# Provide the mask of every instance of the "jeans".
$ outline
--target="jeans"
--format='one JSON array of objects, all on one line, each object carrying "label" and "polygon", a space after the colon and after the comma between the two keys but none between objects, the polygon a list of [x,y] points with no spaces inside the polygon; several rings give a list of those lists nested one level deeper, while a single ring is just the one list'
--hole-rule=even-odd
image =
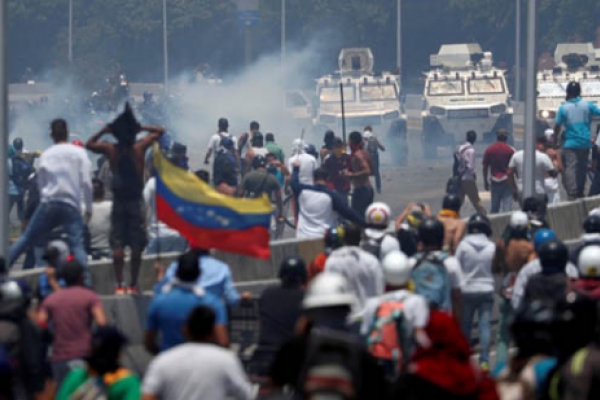
[{"label": "jeans", "polygon": [[150,239],[146,252],[147,255],[155,255],[161,253],[170,253],[168,252],[182,253],[186,251],[188,247],[188,243],[183,237],[179,236],[161,236]]},{"label": "jeans", "polygon": [[508,360],[508,351],[511,339],[510,326],[514,317],[514,311],[510,299],[506,299],[505,297],[501,297],[499,311],[499,319],[497,331],[497,352],[496,365],[502,364],[506,364]]},{"label": "jeans", "polygon": [[55,381],[57,390],[59,389],[63,381],[66,377],[73,369],[85,367],[85,362],[80,359],[75,359],[71,360],[56,362],[52,363],[52,373],[54,381]]},{"label": "jeans", "polygon": [[463,204],[466,195],[478,213],[487,214],[487,212],[480,199],[476,181],[477,180],[465,179],[461,181],[461,189],[460,194],[461,204]]},{"label": "jeans", "polygon": [[600,171],[595,171],[591,186],[589,192],[588,196],[595,196],[600,195]]},{"label": "jeans", "polygon": [[351,207],[362,217],[364,218],[365,212],[369,205],[373,203],[374,195],[373,189],[370,185],[357,188],[355,188],[352,194],[351,201]]},{"label": "jeans", "polygon": [[494,301],[494,292],[476,292],[472,293],[462,293],[462,329],[468,340],[471,340],[471,332],[476,312],[478,316],[480,351],[480,363],[489,363],[489,357],[491,342],[491,317]]},{"label": "jeans", "polygon": [[583,149],[563,148],[562,153],[563,163],[565,168],[563,176],[563,184],[565,187],[569,201],[584,197],[584,192],[587,175],[589,154],[590,150],[588,149]]},{"label": "jeans", "polygon": [[79,211],[74,207],[66,203],[57,201],[52,201],[39,204],[25,231],[14,244],[10,247],[9,258],[9,265],[12,266],[19,256],[26,250],[29,245],[35,244],[38,237],[49,235],[54,227],[62,226],[67,236],[67,243],[71,252],[75,259],[84,267],[85,283],[87,286],[91,286],[91,281],[87,264],[87,256],[84,245],[84,224],[83,219]]},{"label": "jeans", "polygon": [[494,214],[501,212],[503,213],[507,213],[512,211],[513,201],[513,190],[509,182],[508,181],[500,183],[491,183],[491,213]]}]

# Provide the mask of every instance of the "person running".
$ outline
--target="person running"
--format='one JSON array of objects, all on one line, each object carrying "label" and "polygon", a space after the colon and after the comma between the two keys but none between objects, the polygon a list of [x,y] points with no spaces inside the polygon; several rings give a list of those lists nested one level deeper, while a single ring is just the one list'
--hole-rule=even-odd
[{"label": "person running", "polygon": [[368,153],[363,148],[363,139],[361,133],[356,131],[349,134],[349,139],[351,151],[351,155],[349,161],[348,168],[341,173],[350,180],[353,188],[351,202],[352,208],[360,215],[364,215],[367,208],[373,201],[374,197],[374,192],[369,178],[373,171],[372,163]]},{"label": "person running", "polygon": [[456,194],[448,194],[443,198],[442,209],[439,214],[438,218],[444,226],[444,244],[443,249],[453,256],[459,243],[462,239],[465,233],[466,227],[466,223],[460,218],[461,200]]},{"label": "person running", "polygon": [[87,257],[84,244],[84,232],[85,228],[81,204],[83,199],[86,220],[91,219],[92,205],[91,163],[85,150],[69,143],[69,134],[67,122],[61,119],[57,119],[51,122],[51,134],[54,144],[41,155],[37,172],[37,181],[41,197],[41,200],[21,237],[10,247],[9,258],[9,265],[13,265],[19,256],[31,245],[36,244],[36,240],[41,237],[47,237],[55,227],[61,225],[66,233],[68,244],[75,258],[85,269],[86,285],[91,285],[91,281],[87,267]]},{"label": "person running", "polygon": [[181,330],[185,332],[186,342],[160,354],[151,362],[145,375],[142,387],[142,400],[157,400],[161,399],[178,400],[185,400],[196,399],[200,400],[223,399],[250,400],[254,398],[252,387],[237,356],[227,348],[223,348],[218,339],[219,318],[213,309],[205,306],[200,305],[193,308],[186,316]]},{"label": "person running", "polygon": [[288,170],[293,171],[294,167],[294,163],[299,162],[299,180],[301,184],[310,185],[314,185],[313,175],[318,166],[316,158],[306,152],[307,145],[300,139],[294,139],[292,146],[292,154],[287,163]]},{"label": "person running", "polygon": [[554,132],[555,140],[559,140],[563,126],[565,128],[561,153],[564,161],[564,167],[563,184],[567,192],[568,201],[583,198],[588,167],[589,151],[591,147],[592,139],[590,129],[592,116],[600,116],[600,109],[595,103],[581,100],[581,87],[578,82],[572,81],[566,87],[566,102],[559,107],[556,117]]},{"label": "person running", "polygon": [[[563,173],[564,169],[562,163],[562,158],[560,148],[557,147],[554,135],[554,131],[551,129],[547,129],[544,133],[547,142],[545,152],[550,158],[554,166],[554,169],[558,175]],[[545,184],[546,194],[548,197],[548,204],[557,204],[561,202],[560,189],[558,178],[550,176],[545,178]]]},{"label": "person running", "polygon": [[341,195],[343,199],[347,202],[351,187],[349,179],[341,173],[347,168],[350,157],[346,152],[345,146],[341,138],[334,137],[330,143],[331,151],[323,158],[322,167],[328,172],[327,181],[328,187]]},{"label": "person running", "polygon": [[265,136],[266,143],[265,147],[267,148],[268,152],[274,154],[277,159],[278,160],[282,163],[286,162],[285,161],[285,156],[284,152],[282,148],[279,144],[275,142],[275,138],[273,133],[267,133]]},{"label": "person running", "polygon": [[[545,153],[547,141],[545,136],[538,136],[536,140],[535,169],[535,194],[542,196],[546,196],[545,181],[546,177],[556,177],[557,173],[550,157]],[[513,190],[514,200],[519,203],[523,203],[523,184],[525,164],[525,155],[524,150],[519,150],[514,154],[509,163],[508,174]]]},{"label": "person running", "polygon": [[228,194],[230,188],[236,189],[238,184],[238,172],[239,168],[238,164],[237,153],[235,147],[235,142],[229,137],[223,137],[217,149],[213,166],[213,180],[216,190],[222,193]]},{"label": "person running", "polygon": [[[163,128],[150,126],[142,126],[136,125],[138,129],[127,126],[120,127],[117,119],[113,124],[116,128],[107,125],[87,141],[86,148],[95,153],[106,155],[113,175],[112,185],[113,203],[111,218],[111,233],[110,238],[116,281],[115,294],[139,294],[138,283],[142,254],[147,244],[146,215],[146,209],[143,196],[144,184],[144,159],[146,152],[161,136],[165,132]],[[127,288],[123,276],[125,248],[130,247],[131,253],[130,265],[131,269],[131,282]],[[117,144],[99,140],[106,134],[111,134],[117,138]],[[148,135],[136,142],[136,134],[142,131],[148,131]],[[125,112],[119,118],[129,115],[135,120],[131,111],[128,107]]]},{"label": "person running", "polygon": [[245,198],[260,198],[265,192],[270,199],[275,201],[276,209],[276,216],[279,220],[283,217],[282,210],[282,196],[280,184],[276,177],[268,172],[266,168],[267,166],[265,157],[257,154],[252,163],[253,171],[245,175],[241,185],[238,188],[238,195]]},{"label": "person running", "polygon": [[489,370],[490,364],[491,330],[492,325],[491,320],[494,305],[495,289],[494,277],[492,271],[492,265],[496,250],[496,246],[489,238],[492,234],[491,222],[484,214],[474,214],[467,223],[467,234],[458,246],[455,256],[462,269],[464,280],[462,288],[462,330],[469,341],[472,337],[471,333],[476,313],[478,318],[480,352],[479,363],[483,370]]},{"label": "person running", "polygon": [[256,156],[260,156],[265,157],[269,153],[268,149],[264,145],[264,138],[261,132],[254,132],[251,139],[251,147],[247,152],[245,156],[245,164],[247,168],[245,172],[246,174],[251,170],[253,160]]},{"label": "person running", "polygon": [[380,143],[378,139],[373,132],[371,126],[365,126],[363,136],[366,143],[366,149],[369,153],[371,157],[374,171],[373,172],[375,179],[377,193],[381,194],[381,179],[380,166],[379,151],[386,151],[385,147]]},{"label": "person running", "polygon": [[229,124],[228,120],[225,118],[220,118],[218,122],[218,132],[211,136],[208,146],[207,152],[205,158],[204,163],[208,165],[210,162],[211,155],[215,154],[216,157],[223,138],[229,138],[233,143],[234,149],[237,145],[237,141],[235,137],[228,132]]},{"label": "person running", "polygon": [[333,152],[333,142],[335,137],[335,133],[331,130],[327,130],[324,135],[324,139],[323,141],[324,143],[319,152],[321,161],[323,163],[327,157],[328,156]]},{"label": "person running", "polygon": [[466,135],[466,142],[458,147],[455,154],[458,166],[457,171],[461,180],[460,191],[461,206],[464,202],[465,195],[467,196],[473,206],[479,213],[486,214],[487,212],[479,196],[479,192],[477,187],[476,174],[476,163],[475,149],[474,145],[477,139],[477,134],[473,131],[468,131]]},{"label": "person running", "polygon": [[329,227],[337,225],[340,216],[351,222],[359,224],[365,223],[363,218],[350,208],[340,195],[328,189],[326,185],[326,179],[327,175],[323,168],[317,168],[314,172],[314,185],[302,184],[299,178],[301,164],[300,160],[296,160],[293,165],[293,170],[291,182],[292,191],[296,194],[298,203],[298,223],[296,233],[296,237],[300,239],[317,238],[321,238]]},{"label": "person running", "polygon": [[238,139],[237,146],[241,167],[242,178],[250,167],[251,166],[246,165],[246,156],[251,147],[252,136],[256,133],[260,133],[260,126],[258,122],[252,121],[250,124],[249,131],[241,135]]},{"label": "person running", "polygon": [[[513,194],[507,173],[509,163],[515,151],[511,146],[507,144],[508,136],[508,132],[503,129],[499,129],[496,133],[497,141],[486,149],[482,161],[485,190],[491,192],[491,214],[502,212],[512,212]],[[489,172],[491,172],[491,177],[488,181]]]}]

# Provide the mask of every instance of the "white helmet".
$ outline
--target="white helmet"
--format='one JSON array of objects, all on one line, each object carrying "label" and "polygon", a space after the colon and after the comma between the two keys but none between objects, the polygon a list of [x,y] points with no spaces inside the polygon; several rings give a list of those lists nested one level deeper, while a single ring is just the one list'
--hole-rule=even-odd
[{"label": "white helmet", "polygon": [[600,245],[590,245],[583,248],[580,253],[578,260],[578,265],[580,276],[586,278],[600,278]]},{"label": "white helmet", "polygon": [[305,145],[304,141],[302,139],[296,138],[292,143],[292,155],[296,155],[302,153],[304,149]]},{"label": "white helmet", "polygon": [[522,211],[516,211],[511,215],[510,222],[510,227],[515,228],[523,228],[527,226],[529,222],[529,219],[526,213]]},{"label": "white helmet", "polygon": [[365,220],[366,224],[372,227],[380,227],[382,230],[388,227],[391,217],[391,211],[390,207],[386,204],[382,202],[375,202],[368,207],[365,212]]},{"label": "white helmet", "polygon": [[552,129],[546,129],[544,132],[544,134],[546,138],[547,141],[552,142],[554,141],[554,130]]},{"label": "white helmet", "polygon": [[346,278],[339,274],[325,271],[317,276],[313,280],[309,285],[303,300],[303,309],[310,309],[326,307],[345,306],[352,307],[355,303],[355,297]]},{"label": "white helmet", "polygon": [[383,272],[386,284],[393,286],[401,286],[405,285],[409,282],[412,268],[410,261],[404,253],[398,250],[394,250],[386,255],[382,262]]}]

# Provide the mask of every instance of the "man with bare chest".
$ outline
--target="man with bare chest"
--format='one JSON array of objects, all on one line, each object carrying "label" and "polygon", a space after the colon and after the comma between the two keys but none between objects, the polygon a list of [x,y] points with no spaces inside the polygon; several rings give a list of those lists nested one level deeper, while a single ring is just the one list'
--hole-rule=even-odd
[{"label": "man with bare chest", "polygon": [[[545,153],[549,156],[554,166],[554,168],[557,174],[562,174],[564,169],[563,167],[560,149],[555,146],[554,130],[549,129],[544,132],[547,140],[547,144]],[[557,177],[546,177],[544,183],[545,188],[548,199],[548,204],[558,204],[561,200],[559,186],[559,182]]]},{"label": "man with bare chest", "polygon": [[363,149],[363,139],[360,132],[354,131],[349,136],[349,143],[351,151],[347,170],[343,171],[343,176],[350,179],[353,189],[351,200],[351,206],[359,215],[364,216],[366,210],[373,201],[374,197],[374,191],[369,179],[372,169],[368,152]]},{"label": "man with bare chest", "polygon": [[[144,181],[143,176],[145,152],[164,132],[163,128],[148,126],[140,126],[128,107],[125,112],[111,124],[106,126],[87,141],[86,148],[93,152],[106,155],[113,175],[113,205],[111,215],[111,224],[110,243],[113,254],[113,261],[117,282],[115,294],[138,294],[137,283],[141,262],[141,255],[147,244],[146,217],[146,211],[143,197]],[[128,246],[131,251],[131,280],[127,288],[123,278],[124,256],[124,250]],[[101,137],[109,132],[117,138],[117,143],[100,142]],[[142,131],[149,131],[148,135],[136,142],[136,134]]]}]

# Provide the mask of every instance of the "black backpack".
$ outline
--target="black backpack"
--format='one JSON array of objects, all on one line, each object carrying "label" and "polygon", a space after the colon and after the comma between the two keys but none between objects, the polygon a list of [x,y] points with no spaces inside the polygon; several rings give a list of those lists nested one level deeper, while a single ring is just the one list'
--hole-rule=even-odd
[{"label": "black backpack", "polygon": [[215,159],[213,169],[213,180],[215,185],[219,185],[224,180],[228,185],[235,186],[237,182],[228,182],[224,179],[227,177],[230,179],[235,179],[236,175],[236,162],[235,155],[228,151],[219,151]]},{"label": "black backpack", "polygon": [[33,174],[35,170],[31,164],[30,164],[20,156],[16,156],[12,158],[12,173],[10,178],[17,187],[22,191],[26,187],[29,177]]},{"label": "black backpack", "polygon": [[362,378],[361,367],[362,348],[352,336],[346,333],[329,331],[312,331],[308,341],[308,345],[305,360],[301,369],[296,387],[300,398],[306,400],[318,400],[322,399],[333,400],[347,400],[359,398]]}]

